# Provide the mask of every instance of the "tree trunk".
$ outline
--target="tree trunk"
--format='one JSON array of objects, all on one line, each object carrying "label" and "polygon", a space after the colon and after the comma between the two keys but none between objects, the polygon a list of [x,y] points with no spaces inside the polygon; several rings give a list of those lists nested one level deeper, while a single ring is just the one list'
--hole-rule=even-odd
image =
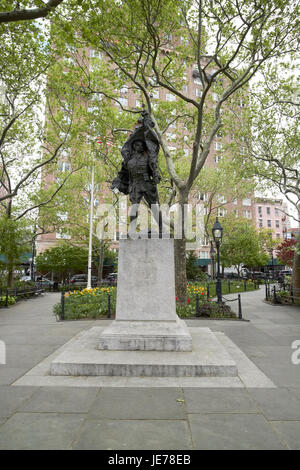
[{"label": "tree trunk", "polygon": [[182,235],[180,239],[174,239],[174,249],[175,271],[175,286],[176,296],[178,300],[178,303],[182,305],[186,303],[186,286],[187,282],[186,269],[186,240],[184,230],[184,205],[188,203],[188,195],[180,192],[179,195],[179,203],[182,216]]},{"label": "tree trunk", "polygon": [[296,297],[297,301],[300,301],[300,235],[298,235],[297,242],[297,243],[295,247],[294,257],[293,270],[292,280],[293,292],[294,297]]}]

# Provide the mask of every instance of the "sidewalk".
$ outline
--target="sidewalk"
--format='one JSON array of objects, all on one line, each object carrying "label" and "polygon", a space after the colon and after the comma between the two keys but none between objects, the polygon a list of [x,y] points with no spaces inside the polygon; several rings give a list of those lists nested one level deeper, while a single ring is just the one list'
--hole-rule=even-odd
[{"label": "sidewalk", "polygon": [[216,332],[224,332],[266,375],[278,387],[273,389],[237,388],[137,388],[39,387],[11,386],[15,381],[82,330],[108,322],[107,320],[58,323],[52,313],[52,306],[60,299],[58,294],[49,294],[22,302],[8,309],[0,309],[0,340],[5,341],[7,348],[7,365],[0,365],[0,449],[152,449],[156,450],[177,449],[300,449],[300,365],[292,365],[292,341],[300,340],[300,308],[272,306],[263,302],[264,290],[256,291],[242,294],[243,317],[251,322],[196,320],[187,321],[188,326],[207,326]]}]

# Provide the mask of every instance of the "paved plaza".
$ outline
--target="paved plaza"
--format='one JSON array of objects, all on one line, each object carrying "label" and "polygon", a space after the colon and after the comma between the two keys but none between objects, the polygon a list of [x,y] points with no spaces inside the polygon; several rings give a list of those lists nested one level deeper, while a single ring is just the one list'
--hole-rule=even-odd
[{"label": "paved plaza", "polygon": [[92,327],[107,325],[109,320],[58,322],[52,312],[53,304],[59,301],[59,294],[49,293],[37,298],[21,302],[15,306],[0,310],[0,339],[6,343],[7,363],[0,366],[0,449],[77,449],[128,450],[132,449],[175,450],[210,449],[300,449],[300,365],[292,364],[292,343],[300,338],[300,309],[295,307],[271,306],[263,302],[264,290],[242,293],[243,316],[250,322],[212,320],[187,320],[188,328],[209,327],[226,343],[249,373],[238,378],[223,378],[223,382],[203,377],[193,382],[154,378],[139,379],[113,378],[116,382],[97,378],[70,378],[46,377],[43,372],[49,358],[75,336]]}]

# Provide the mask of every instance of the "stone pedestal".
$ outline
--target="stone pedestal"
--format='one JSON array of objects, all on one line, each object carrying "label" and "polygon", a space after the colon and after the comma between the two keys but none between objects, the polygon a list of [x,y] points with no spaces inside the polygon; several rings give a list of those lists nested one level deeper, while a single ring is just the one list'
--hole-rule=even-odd
[{"label": "stone pedestal", "polygon": [[192,338],[184,322],[177,317],[176,310],[174,261],[174,241],[170,239],[140,239],[134,240],[120,240],[119,249],[117,302],[116,309],[116,320],[100,335],[98,348],[102,350],[117,350],[192,351]]}]

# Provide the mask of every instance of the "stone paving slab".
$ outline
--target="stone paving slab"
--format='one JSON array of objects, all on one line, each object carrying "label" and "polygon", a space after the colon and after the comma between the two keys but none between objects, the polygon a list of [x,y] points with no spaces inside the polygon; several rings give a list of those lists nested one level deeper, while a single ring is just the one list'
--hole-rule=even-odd
[{"label": "stone paving slab", "polygon": [[279,438],[285,443],[289,449],[294,450],[300,450],[300,421],[281,421],[276,422],[271,422],[274,429],[278,434]]},{"label": "stone paving slab", "polygon": [[187,411],[190,414],[196,413],[200,414],[217,413],[259,413],[258,407],[254,400],[251,397],[246,389],[216,389],[210,388],[209,393],[204,389],[199,390],[194,388],[184,388],[184,398],[186,403]]},{"label": "stone paving slab", "polygon": [[70,449],[75,436],[77,436],[84,420],[84,416],[79,414],[36,413],[16,413],[3,424],[0,429],[0,449],[9,450],[57,450]]},{"label": "stone paving slab", "polygon": [[300,400],[294,397],[288,390],[284,389],[280,389],[253,389],[249,390],[249,394],[254,400],[256,402],[259,409],[264,415],[268,420],[280,421],[283,420],[300,420]]},{"label": "stone paving slab", "polygon": [[132,420],[136,419],[151,420],[157,419],[166,420],[180,420],[185,419],[185,404],[182,389],[178,388],[166,388],[162,389],[154,388],[146,388],[142,389],[130,388],[123,389],[117,388],[106,388],[101,389],[89,412],[88,418]]},{"label": "stone paving slab", "polygon": [[189,420],[195,449],[202,450],[283,450],[288,448],[281,440],[263,416],[258,414],[191,414]]},{"label": "stone paving slab", "polygon": [[8,417],[16,410],[17,410],[20,405],[28,400],[33,394],[37,389],[33,387],[20,387],[0,386],[0,418]]},{"label": "stone paving slab", "polygon": [[[35,392],[24,402],[18,406],[18,411],[28,412],[61,413],[87,413],[95,400],[99,390],[95,388],[86,389],[70,387],[67,390],[63,387],[57,387],[53,389],[42,388],[37,390],[35,387]],[[18,386],[13,389],[18,391]]]},{"label": "stone paving slab", "polygon": [[171,450],[179,450],[192,449],[192,443],[188,425],[186,421],[172,420],[103,420],[99,421],[87,420],[81,430],[80,436],[73,444],[73,449],[88,450],[133,450],[162,450],[166,449]]}]

